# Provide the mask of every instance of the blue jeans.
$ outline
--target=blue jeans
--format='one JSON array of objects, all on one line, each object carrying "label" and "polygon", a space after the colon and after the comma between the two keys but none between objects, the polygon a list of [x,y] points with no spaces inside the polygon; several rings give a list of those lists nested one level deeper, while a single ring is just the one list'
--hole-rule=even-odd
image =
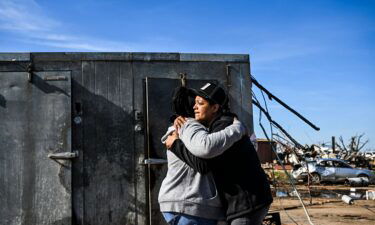
[{"label": "blue jeans", "polygon": [[167,223],[171,225],[215,225],[217,224],[217,220],[203,218],[201,217],[192,216],[190,215],[173,212],[163,212],[163,215]]}]

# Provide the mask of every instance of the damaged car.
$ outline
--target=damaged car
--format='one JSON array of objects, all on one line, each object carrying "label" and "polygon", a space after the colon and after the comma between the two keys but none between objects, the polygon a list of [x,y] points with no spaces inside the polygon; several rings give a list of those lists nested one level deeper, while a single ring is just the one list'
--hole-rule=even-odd
[{"label": "damaged car", "polygon": [[355,178],[359,177],[364,179],[368,179],[370,183],[374,182],[375,176],[371,170],[369,170],[354,168],[345,161],[340,159],[328,158],[322,158],[315,161],[305,162],[298,168],[292,171],[292,175],[294,179],[299,180],[307,181],[309,172],[311,175],[311,182],[314,184],[318,184],[321,182],[331,182],[335,183],[342,182],[347,182],[349,178]]}]

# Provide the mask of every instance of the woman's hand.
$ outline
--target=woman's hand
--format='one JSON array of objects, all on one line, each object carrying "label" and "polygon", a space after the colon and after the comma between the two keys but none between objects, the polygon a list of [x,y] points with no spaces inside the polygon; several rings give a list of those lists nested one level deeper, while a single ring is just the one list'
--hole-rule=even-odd
[{"label": "woman's hand", "polygon": [[169,149],[170,149],[176,139],[179,139],[178,133],[175,131],[171,133],[167,138],[165,142],[165,144],[168,150]]},{"label": "woman's hand", "polygon": [[174,120],[174,126],[176,130],[179,130],[184,124],[187,120],[185,117],[179,116]]}]

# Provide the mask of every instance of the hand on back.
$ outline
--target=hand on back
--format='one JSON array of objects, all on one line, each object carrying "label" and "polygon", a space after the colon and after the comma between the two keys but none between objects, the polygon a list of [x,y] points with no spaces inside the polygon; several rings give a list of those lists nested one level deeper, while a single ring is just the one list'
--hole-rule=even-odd
[{"label": "hand on back", "polygon": [[178,133],[175,131],[171,133],[167,138],[165,142],[165,144],[168,150],[169,149],[172,147],[172,146],[175,140],[179,138]]},{"label": "hand on back", "polygon": [[185,117],[179,116],[174,120],[174,126],[177,131],[182,127],[187,120]]}]

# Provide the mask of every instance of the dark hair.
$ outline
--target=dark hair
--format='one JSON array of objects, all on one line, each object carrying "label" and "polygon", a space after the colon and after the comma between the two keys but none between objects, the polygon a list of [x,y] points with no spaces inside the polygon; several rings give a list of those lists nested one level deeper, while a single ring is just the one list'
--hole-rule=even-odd
[{"label": "dark hair", "polygon": [[194,117],[194,112],[193,108],[194,104],[194,97],[189,89],[185,87],[179,87],[174,90],[174,92],[172,102],[172,109],[174,113],[175,114],[179,116],[188,117]]}]

